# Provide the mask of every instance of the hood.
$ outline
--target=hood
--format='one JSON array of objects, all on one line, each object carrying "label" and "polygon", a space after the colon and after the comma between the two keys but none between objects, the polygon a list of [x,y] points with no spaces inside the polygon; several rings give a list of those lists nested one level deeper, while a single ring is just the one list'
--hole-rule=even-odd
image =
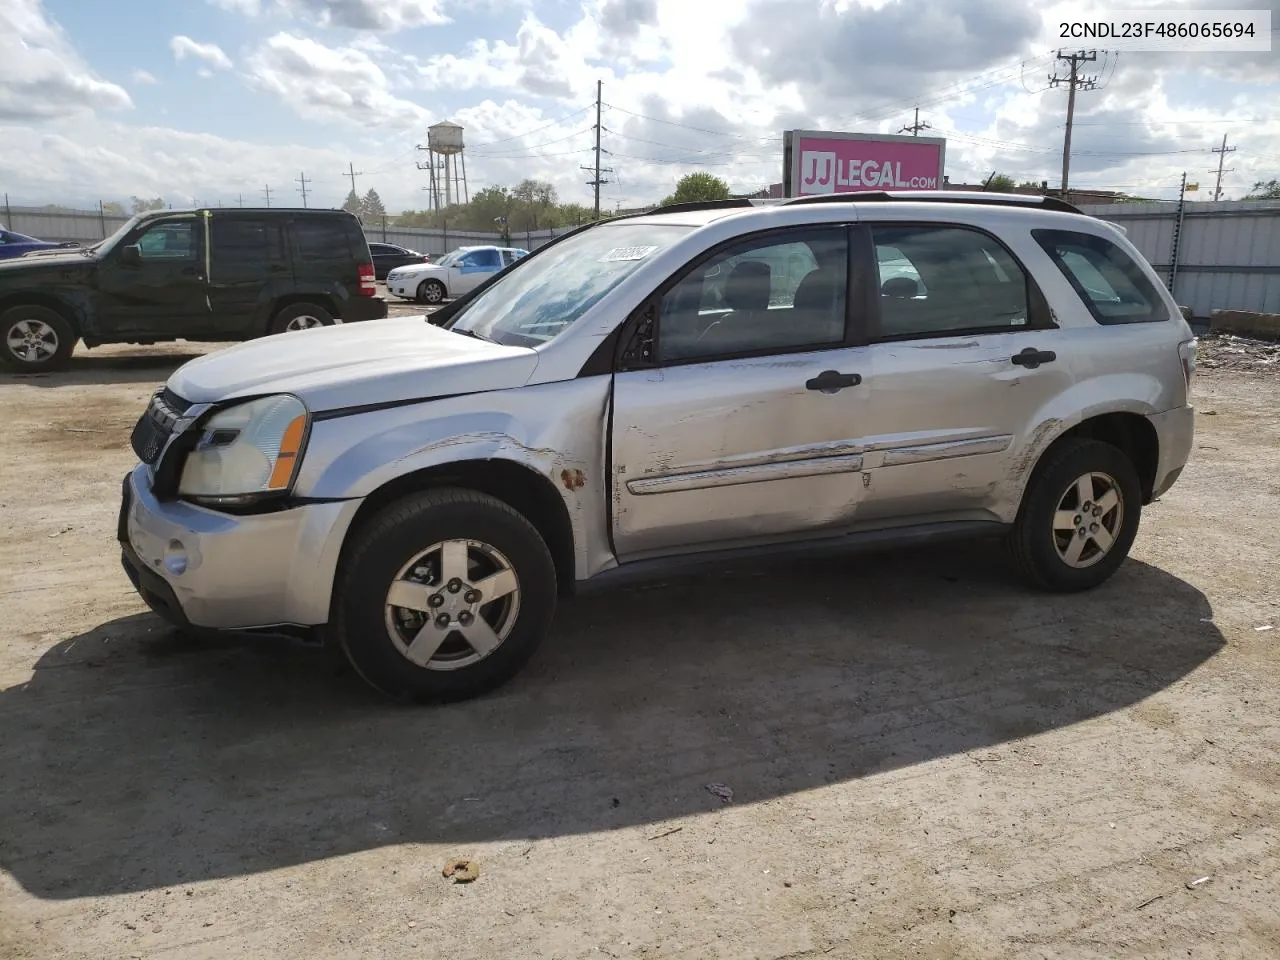
[{"label": "hood", "polygon": [[0,277],[12,276],[16,279],[18,275],[26,276],[37,273],[64,270],[68,268],[89,267],[97,263],[95,256],[82,254],[78,248],[68,248],[65,253],[61,251],[39,251],[33,256],[23,256],[5,259],[0,259]]},{"label": "hood", "polygon": [[413,263],[402,265],[394,268],[389,272],[399,275],[436,272],[444,272],[447,268],[442,267],[438,264],[432,263]]},{"label": "hood", "polygon": [[295,394],[314,412],[372,404],[399,402],[438,395],[471,393],[522,386],[532,375],[539,359],[530,348],[504,346],[478,340],[428,324],[422,316],[367,321],[272,335],[227,348],[186,363],[171,375],[167,387],[190,402],[203,403],[278,392]]}]

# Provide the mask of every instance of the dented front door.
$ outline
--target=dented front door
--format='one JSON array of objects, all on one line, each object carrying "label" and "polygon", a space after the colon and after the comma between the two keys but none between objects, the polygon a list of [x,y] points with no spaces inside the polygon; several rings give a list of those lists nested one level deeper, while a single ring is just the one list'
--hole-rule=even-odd
[{"label": "dented front door", "polygon": [[612,498],[614,545],[620,560],[721,546],[743,545],[828,529],[834,534],[854,519],[863,496],[861,437],[874,431],[869,419],[869,391],[866,347],[839,347],[785,355],[714,361],[619,373],[615,378],[612,442]]}]

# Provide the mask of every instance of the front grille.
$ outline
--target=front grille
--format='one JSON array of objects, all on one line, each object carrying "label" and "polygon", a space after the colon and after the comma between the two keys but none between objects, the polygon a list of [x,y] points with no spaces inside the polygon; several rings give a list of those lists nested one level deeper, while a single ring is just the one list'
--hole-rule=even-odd
[{"label": "front grille", "polygon": [[146,410],[136,424],[131,436],[131,445],[135,453],[142,462],[155,467],[178,420],[192,405],[165,387],[153,396]]}]

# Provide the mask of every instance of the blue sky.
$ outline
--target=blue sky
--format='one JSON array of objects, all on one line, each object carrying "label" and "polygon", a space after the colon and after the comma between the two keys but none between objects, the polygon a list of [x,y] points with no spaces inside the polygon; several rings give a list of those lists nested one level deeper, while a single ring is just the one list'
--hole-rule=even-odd
[{"label": "blue sky", "polygon": [[[687,171],[704,168],[743,190],[780,180],[780,132],[791,127],[897,133],[918,102],[931,134],[947,137],[947,171],[953,181],[976,181],[996,169],[1022,179],[1058,181],[1066,94],[1044,82],[1053,65],[1052,22],[1111,8],[1086,2],[1044,4],[1017,0],[582,0],[0,0],[0,185],[16,203],[77,203],[160,195],[174,204],[256,201],[267,183],[278,197],[297,203],[295,179],[304,171],[316,203],[340,203],[349,185],[341,173],[354,162],[361,191],[375,187],[392,210],[424,206],[423,174],[414,166],[429,123],[452,118],[465,126],[471,189],[533,177],[552,181],[563,200],[590,201],[580,166],[591,162],[594,82],[604,80],[604,164],[614,170],[602,194],[606,206],[655,202]],[[1256,180],[1280,176],[1280,55],[1103,53],[1101,89],[1080,94],[1072,184],[1170,197],[1184,168],[1203,181],[1225,132],[1234,146],[1225,193],[1239,196]],[[1166,10],[1178,6],[1131,0],[1125,6]]]}]

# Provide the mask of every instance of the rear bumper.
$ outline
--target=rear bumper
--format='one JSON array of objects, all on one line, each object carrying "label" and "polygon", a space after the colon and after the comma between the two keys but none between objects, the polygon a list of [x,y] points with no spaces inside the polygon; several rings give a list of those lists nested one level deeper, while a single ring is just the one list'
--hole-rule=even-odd
[{"label": "rear bumper", "polygon": [[386,318],[388,314],[387,302],[379,297],[353,297],[347,300],[343,308],[342,319],[344,323],[359,322]]},{"label": "rear bumper", "polygon": [[1147,416],[1158,434],[1159,454],[1153,489],[1153,498],[1162,496],[1174,485],[1189,459],[1194,440],[1195,424],[1195,412],[1193,406],[1188,405],[1157,414]]}]

